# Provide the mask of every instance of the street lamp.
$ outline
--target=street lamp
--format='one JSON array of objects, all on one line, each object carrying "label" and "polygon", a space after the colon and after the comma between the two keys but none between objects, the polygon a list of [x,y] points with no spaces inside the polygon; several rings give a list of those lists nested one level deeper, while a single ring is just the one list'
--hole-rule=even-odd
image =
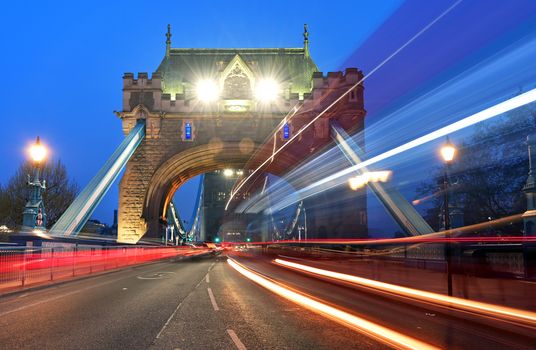
[{"label": "street lamp", "polygon": [[46,156],[47,152],[46,148],[41,144],[39,136],[38,136],[36,140],[35,144],[30,147],[29,152],[31,156],[34,163],[39,164],[43,161]]},{"label": "street lamp", "polygon": [[47,155],[47,149],[41,144],[39,136],[36,141],[28,150],[34,166],[34,174],[33,181],[28,174],[27,184],[29,188],[28,193],[28,199],[23,212],[23,226],[30,229],[45,229],[46,225],[46,218],[45,209],[42,197],[42,191],[46,189],[46,180],[40,181],[40,172],[42,164]]},{"label": "street lamp", "polygon": [[[443,178],[444,206],[444,227],[445,231],[451,230],[449,207],[449,192],[448,169],[456,154],[456,149],[447,136],[446,143],[442,146],[440,152],[442,157],[445,164]],[[452,297],[452,281],[451,258],[452,253],[451,250],[451,245],[449,237],[445,234],[447,241],[445,245],[445,251],[447,275],[447,283],[448,295]]]}]

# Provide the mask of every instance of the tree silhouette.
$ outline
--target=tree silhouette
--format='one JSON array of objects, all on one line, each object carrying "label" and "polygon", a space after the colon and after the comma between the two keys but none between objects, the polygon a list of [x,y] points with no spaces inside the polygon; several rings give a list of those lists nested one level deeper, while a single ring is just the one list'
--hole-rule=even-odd
[{"label": "tree silhouette", "polygon": [[[474,133],[468,142],[458,145],[458,153],[449,170],[451,187],[451,202],[463,212],[465,225],[476,224],[524,212],[526,208],[526,201],[523,189],[528,173],[528,157],[526,139],[528,135],[536,132],[536,106],[532,104],[513,111],[496,119],[492,122],[477,125]],[[425,217],[434,229],[439,229],[443,202],[440,187],[443,168],[438,168],[430,181],[422,184],[418,190],[419,196],[433,196],[432,205],[427,209]],[[493,230],[493,234],[514,233],[520,234],[523,224],[519,222]]]},{"label": "tree silhouette", "polygon": [[[58,161],[45,163],[41,171],[41,179],[46,180],[46,189],[43,193],[43,198],[47,216],[47,228],[50,228],[59,218],[75,198],[78,192],[78,185],[73,181],[69,179],[67,171],[63,163],[59,159]],[[11,228],[15,228],[21,225],[22,221],[22,213],[28,197],[28,186],[27,184],[28,174],[32,175],[34,171],[32,164],[28,162],[21,165],[5,186],[0,187],[0,225],[6,225]]]}]

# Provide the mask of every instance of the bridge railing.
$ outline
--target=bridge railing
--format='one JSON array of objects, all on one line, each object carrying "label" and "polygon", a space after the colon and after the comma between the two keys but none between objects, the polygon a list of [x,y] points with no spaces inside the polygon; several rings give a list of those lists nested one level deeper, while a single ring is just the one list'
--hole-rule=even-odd
[{"label": "bridge railing", "polygon": [[123,246],[115,247],[95,247],[60,246],[56,247],[10,247],[0,248],[0,293],[27,287],[76,277],[158,260],[183,256],[192,256],[207,253],[207,249],[186,247],[127,247]]}]

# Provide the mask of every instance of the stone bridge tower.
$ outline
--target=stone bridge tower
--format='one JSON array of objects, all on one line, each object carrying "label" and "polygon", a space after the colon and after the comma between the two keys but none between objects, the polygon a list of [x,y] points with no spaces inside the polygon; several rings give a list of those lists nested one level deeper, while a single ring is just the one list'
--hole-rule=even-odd
[{"label": "stone bridge tower", "polygon": [[[146,121],[146,137],[127,164],[120,186],[118,217],[118,242],[135,243],[144,236],[148,238],[160,237],[161,224],[166,217],[166,208],[177,188],[193,176],[224,168],[241,169],[272,134],[277,126],[294,107],[306,104],[310,105],[309,112],[317,110],[325,90],[342,91],[358,81],[362,74],[354,68],[344,73],[331,73],[324,79],[309,54],[307,31],[304,35],[304,46],[299,48],[200,49],[171,49],[171,34],[168,26],[165,56],[157,70],[150,76],[146,73],[125,73],[123,79],[123,110],[117,113],[121,119],[126,136],[140,118]],[[343,103],[351,106],[352,116],[347,119],[354,129],[363,129],[364,108],[362,86]],[[325,118],[315,123],[315,130],[325,130],[324,139],[329,133]],[[326,81],[319,90],[315,91],[313,78]],[[282,167],[286,170],[299,162],[295,158]],[[290,130],[296,130],[300,126],[294,124]]]}]

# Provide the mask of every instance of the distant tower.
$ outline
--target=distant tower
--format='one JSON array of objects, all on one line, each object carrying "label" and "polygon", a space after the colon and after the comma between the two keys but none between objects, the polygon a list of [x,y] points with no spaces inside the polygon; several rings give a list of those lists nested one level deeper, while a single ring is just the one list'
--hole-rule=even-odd
[{"label": "distant tower", "polygon": [[523,214],[524,222],[524,236],[534,236],[536,233],[536,185],[534,175],[534,168],[536,160],[536,133],[527,137],[528,154],[529,162],[529,171],[527,180],[523,190],[525,193],[527,201],[527,211]]},{"label": "distant tower", "polygon": [[[527,201],[527,211],[523,214],[524,232],[524,236],[529,237],[536,236],[536,185],[534,176],[536,161],[536,134],[532,134],[527,137],[528,154],[529,164],[529,171],[527,180],[523,190],[525,193]],[[536,275],[536,248],[532,243],[525,242],[523,245],[523,253],[526,277],[531,277]]]}]

